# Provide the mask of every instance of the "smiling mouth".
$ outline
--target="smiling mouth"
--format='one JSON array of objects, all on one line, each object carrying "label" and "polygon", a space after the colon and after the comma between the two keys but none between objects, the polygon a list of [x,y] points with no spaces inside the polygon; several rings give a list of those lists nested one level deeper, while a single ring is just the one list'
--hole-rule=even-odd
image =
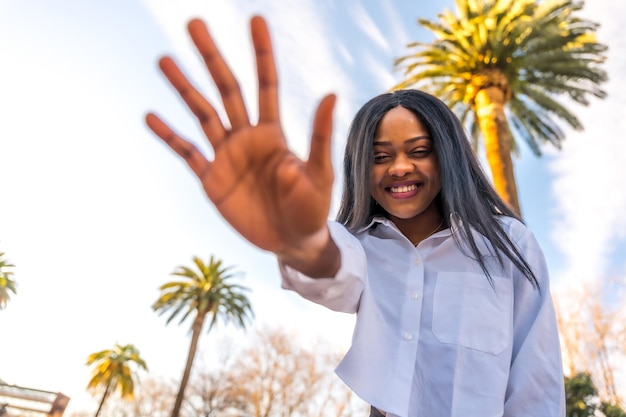
[{"label": "smiling mouth", "polygon": [[390,187],[389,190],[392,193],[405,193],[417,190],[418,186],[417,184],[409,184],[411,185],[406,185],[394,187]]}]

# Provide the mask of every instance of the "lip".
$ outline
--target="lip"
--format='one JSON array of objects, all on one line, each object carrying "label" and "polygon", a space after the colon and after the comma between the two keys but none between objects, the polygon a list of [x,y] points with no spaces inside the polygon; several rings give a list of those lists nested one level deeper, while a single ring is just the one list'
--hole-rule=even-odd
[{"label": "lip", "polygon": [[397,182],[385,187],[385,191],[390,194],[394,198],[399,199],[403,199],[410,198],[418,194],[424,184],[420,182],[412,181],[406,181],[404,182]]}]

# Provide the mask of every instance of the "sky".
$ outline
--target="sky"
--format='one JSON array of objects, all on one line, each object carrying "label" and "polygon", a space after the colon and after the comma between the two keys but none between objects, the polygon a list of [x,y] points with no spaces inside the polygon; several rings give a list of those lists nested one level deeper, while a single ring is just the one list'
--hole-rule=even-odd
[{"label": "sky", "polygon": [[[304,0],[288,2],[241,0],[143,0],[0,0],[0,250],[13,265],[18,292],[0,314],[0,379],[15,385],[62,392],[72,398],[67,412],[96,409],[97,403],[85,390],[90,374],[84,362],[90,353],[130,342],[138,347],[152,374],[179,379],[186,359],[189,323],[167,325],[150,307],[159,296],[158,288],[178,265],[191,265],[192,256],[215,256],[241,273],[240,283],[251,288],[250,296],[256,317],[254,326],[266,324],[289,327],[305,337],[322,339],[330,345],[345,349],[350,340],[354,317],[325,310],[281,289],[274,257],[249,245],[219,217],[187,167],[146,129],[143,119],[147,111],[156,111],[210,155],[210,151],[192,117],[159,72],[156,63],[164,53],[173,56],[210,99],[217,95],[185,31],[185,22],[194,17],[204,18],[238,77],[253,116],[256,111],[254,64],[248,22],[255,13],[265,16],[270,24],[279,73],[282,120],[290,144],[295,152],[305,158],[313,113],[319,100],[329,92],[337,93],[333,153],[337,176],[332,216],[338,204],[342,153],[348,125],[355,112],[366,100],[390,88],[403,75],[393,68],[393,59],[406,53],[407,42],[432,38],[415,23],[419,16],[431,19],[454,2]],[[568,102],[585,126],[584,132],[570,132],[561,150],[546,148],[539,159],[523,146],[515,167],[524,218],[546,252],[554,294],[582,288],[585,282],[626,275],[626,186],[626,143],[621,136],[626,130],[626,90],[619,82],[626,70],[626,30],[616,17],[626,15],[626,3],[609,0],[587,1],[582,15],[601,24],[598,40],[609,45],[607,97],[584,107]],[[202,338],[200,360],[208,361],[219,348],[219,339],[231,335],[229,328],[221,326]]]}]

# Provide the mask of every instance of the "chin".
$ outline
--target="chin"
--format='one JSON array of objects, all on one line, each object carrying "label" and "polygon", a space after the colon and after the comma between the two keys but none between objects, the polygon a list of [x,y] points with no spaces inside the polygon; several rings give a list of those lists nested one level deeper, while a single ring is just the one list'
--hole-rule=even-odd
[{"label": "chin", "polygon": [[415,218],[424,212],[389,212],[389,215],[394,218],[396,218],[400,220],[410,220]]}]

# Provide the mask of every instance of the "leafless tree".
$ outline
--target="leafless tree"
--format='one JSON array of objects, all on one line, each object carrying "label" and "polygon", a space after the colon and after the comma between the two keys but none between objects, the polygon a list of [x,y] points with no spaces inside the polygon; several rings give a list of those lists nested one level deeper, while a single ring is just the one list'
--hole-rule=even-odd
[{"label": "leafless tree", "polygon": [[[181,411],[181,417],[346,417],[367,415],[367,406],[350,391],[333,372],[339,360],[339,354],[328,347],[328,343],[321,342],[303,343],[299,334],[279,328],[260,328],[240,346],[227,339],[218,344],[217,352],[204,353],[200,355],[192,373]],[[178,385],[175,381],[151,377],[137,383],[134,400],[129,401],[113,398],[104,406],[103,415],[107,417],[169,417],[176,394]],[[203,362],[203,356],[217,359],[211,367]],[[74,413],[71,417],[83,417],[88,414]]]},{"label": "leafless tree", "polygon": [[[144,380],[138,382],[135,388],[135,394],[133,400],[124,400],[118,397],[112,397],[105,404],[102,409],[101,415],[108,417],[169,417],[174,400],[176,396],[177,388],[177,383],[174,381],[169,381],[159,378],[149,377]],[[68,417],[82,417],[93,416],[93,413],[89,413],[82,411],[76,411]]]},{"label": "leafless tree", "polygon": [[232,340],[224,339],[218,345],[216,354],[219,355],[216,365],[210,367],[203,363],[201,355],[189,388],[182,413],[185,417],[222,417],[228,414],[228,410],[238,410],[245,407],[238,403],[232,394],[234,381],[232,376],[233,368],[233,357],[237,349]]},{"label": "leafless tree", "polygon": [[571,376],[581,372],[589,372],[602,400],[617,405],[624,405],[623,390],[620,395],[619,382],[625,383],[624,365],[626,361],[626,283],[623,279],[588,283],[579,291],[571,290],[567,293],[555,298],[563,351],[565,368]]},{"label": "leafless tree", "polygon": [[364,415],[365,405],[353,396],[347,387],[334,374],[333,369],[337,362],[337,354],[318,342],[309,347],[304,347],[297,335],[280,328],[272,329],[265,328],[258,331],[252,345],[240,354],[234,365],[231,377],[232,394],[236,403],[244,405],[244,415],[255,417],[307,417],[326,416],[348,417],[357,409]]}]

